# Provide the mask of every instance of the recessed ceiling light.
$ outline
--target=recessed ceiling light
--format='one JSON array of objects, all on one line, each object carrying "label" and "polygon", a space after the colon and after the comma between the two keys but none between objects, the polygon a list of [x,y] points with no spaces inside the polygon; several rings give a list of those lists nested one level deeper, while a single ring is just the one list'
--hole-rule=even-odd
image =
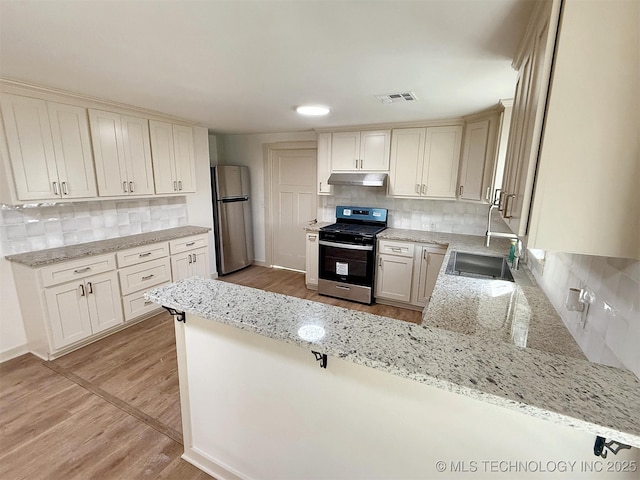
[{"label": "recessed ceiling light", "polygon": [[297,113],[308,116],[319,116],[326,115],[330,112],[329,108],[325,106],[315,105],[304,105],[296,108]]}]

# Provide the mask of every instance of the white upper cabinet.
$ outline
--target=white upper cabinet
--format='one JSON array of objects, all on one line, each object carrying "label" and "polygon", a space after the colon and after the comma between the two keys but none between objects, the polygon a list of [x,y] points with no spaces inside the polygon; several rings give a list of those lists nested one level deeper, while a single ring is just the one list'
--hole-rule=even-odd
[{"label": "white upper cabinet", "polygon": [[499,105],[481,113],[465,118],[465,122],[458,188],[458,198],[462,200],[487,203],[493,201],[494,189],[501,189],[509,128],[509,121],[511,117],[512,100],[501,100]]},{"label": "white upper cabinet", "polygon": [[455,198],[460,154],[462,131],[462,126],[446,126],[444,127],[431,127],[427,129],[425,151],[425,164],[422,177],[426,188],[426,196],[438,198]]},{"label": "white upper cabinet", "polygon": [[393,130],[389,192],[390,196],[441,198],[455,198],[459,164],[462,130],[462,125],[436,127],[399,129]]},{"label": "white upper cabinet", "polygon": [[424,151],[426,135],[426,128],[407,128],[405,129],[394,129],[392,133],[390,168],[390,174],[388,192],[389,196],[400,196],[419,197],[422,193],[422,173],[424,161]]},{"label": "white upper cabinet", "polygon": [[193,128],[181,126],[159,121],[149,121],[156,193],[182,193],[195,192],[195,167],[193,143]]},{"label": "white upper cabinet", "polygon": [[317,148],[317,172],[318,186],[317,193],[320,195],[330,195],[332,192],[332,186],[328,184],[328,179],[331,173],[331,133],[318,133]]},{"label": "white upper cabinet", "polygon": [[389,159],[391,130],[379,130],[377,131],[347,132],[336,132],[332,134],[331,149],[331,168],[333,172],[376,171],[389,171]]},{"label": "white upper cabinet", "polygon": [[89,110],[99,194],[101,196],[146,195],[154,193],[152,164],[147,120],[98,110]]},{"label": "white upper cabinet", "polygon": [[[640,259],[640,147],[640,48],[640,2],[591,2],[564,0],[544,126],[544,136],[541,145],[528,233],[528,247],[591,255]],[[595,35],[604,28],[609,29],[610,35]]]},{"label": "white upper cabinet", "polygon": [[505,221],[512,231],[520,236],[526,235],[542,129],[542,125],[545,109],[554,43],[558,24],[559,2],[546,1],[538,3],[525,37],[525,44],[517,60],[519,67],[508,146],[500,210]]},{"label": "white upper cabinet", "polygon": [[2,113],[10,161],[18,200],[31,200],[92,197],[96,195],[95,177],[90,145],[90,139],[86,114],[86,109],[17,95],[2,94]]}]

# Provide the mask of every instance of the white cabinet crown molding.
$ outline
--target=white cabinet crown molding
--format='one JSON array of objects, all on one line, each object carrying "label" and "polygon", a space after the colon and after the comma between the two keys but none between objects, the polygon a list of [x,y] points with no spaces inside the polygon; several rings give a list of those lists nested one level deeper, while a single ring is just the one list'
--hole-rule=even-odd
[{"label": "white cabinet crown molding", "polygon": [[111,100],[58,89],[42,85],[34,84],[6,78],[0,78],[0,92],[5,93],[35,98],[87,108],[105,110],[126,115],[142,116],[152,120],[168,121],[177,124],[183,124],[189,126],[203,126],[198,123],[179,117],[149,109]]}]

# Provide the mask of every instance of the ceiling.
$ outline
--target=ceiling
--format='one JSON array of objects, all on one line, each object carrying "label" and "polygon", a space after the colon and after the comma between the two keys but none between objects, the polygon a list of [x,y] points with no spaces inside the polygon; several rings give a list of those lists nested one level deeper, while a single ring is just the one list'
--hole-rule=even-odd
[{"label": "ceiling", "polygon": [[[476,112],[496,104],[499,99],[512,97],[516,75],[510,64],[533,6],[533,0],[306,1],[244,0],[67,1],[34,1],[0,0],[0,76],[152,109],[193,121],[219,133],[280,132],[342,126],[450,118]],[[324,118],[303,118],[294,112],[296,106],[309,103],[325,104],[333,110]],[[383,105],[374,95],[407,91],[415,92],[419,101]]]}]

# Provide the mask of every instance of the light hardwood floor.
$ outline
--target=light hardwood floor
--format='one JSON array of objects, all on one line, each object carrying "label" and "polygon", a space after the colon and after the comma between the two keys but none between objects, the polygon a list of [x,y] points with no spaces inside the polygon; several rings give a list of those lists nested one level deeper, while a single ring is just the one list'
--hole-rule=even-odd
[{"label": "light hardwood floor", "polygon": [[[151,416],[140,415],[136,407],[127,407],[126,403],[73,373],[72,369],[62,371],[57,362],[44,362],[32,355],[28,354],[0,364],[0,478],[8,480],[27,479],[65,480],[70,479],[171,479],[202,480],[211,478],[180,458],[184,447],[164,431],[161,423]],[[138,399],[149,395],[147,387],[156,394],[162,394],[165,378],[161,373],[159,383],[147,377],[158,374],[142,372],[141,365],[147,361],[145,352],[152,342],[140,343],[144,336],[139,335],[134,341],[139,351],[137,356],[120,346],[122,353],[109,351],[94,351],[115,335],[71,354],[78,360],[83,357],[82,366],[94,362],[93,372],[100,369],[108,377],[120,376],[125,385],[111,390],[124,397],[130,394],[131,386],[139,394],[130,396]],[[159,322],[167,337],[173,337],[172,318],[165,313],[131,328],[150,326]],[[175,359],[167,358],[163,361],[170,365],[165,372],[175,371]],[[177,392],[171,403],[173,410],[178,399]],[[85,375],[85,370],[80,365],[76,372]],[[158,416],[162,418],[164,408],[158,408]],[[104,382],[100,385],[111,389],[109,382]],[[173,374],[174,380],[168,383],[177,383],[177,375]]]},{"label": "light hardwood floor", "polygon": [[415,323],[421,323],[422,312],[379,304],[367,305],[320,295],[316,291],[307,289],[305,283],[305,277],[304,273],[286,270],[263,267],[254,265],[240,271],[218,278],[218,280],[239,284],[278,293],[361,311]]},{"label": "light hardwood floor", "polygon": [[[0,480],[29,479],[65,480],[70,479],[163,479],[200,480],[212,478],[180,458],[183,450],[173,319],[168,313],[162,313],[51,362],[45,362],[29,354],[0,364]],[[369,306],[321,296],[305,287],[303,273],[254,266],[219,279],[225,281],[414,322],[420,322],[420,312],[379,305]]]}]

